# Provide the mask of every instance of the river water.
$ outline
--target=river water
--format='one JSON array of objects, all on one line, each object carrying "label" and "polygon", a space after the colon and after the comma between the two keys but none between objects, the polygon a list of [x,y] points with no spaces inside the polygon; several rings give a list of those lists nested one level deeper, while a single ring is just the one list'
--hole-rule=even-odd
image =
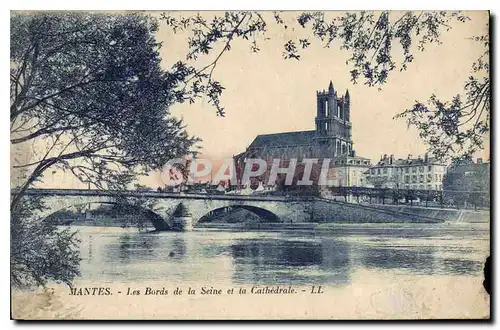
[{"label": "river water", "polygon": [[196,229],[191,232],[139,232],[135,229],[104,227],[73,226],[79,231],[81,256],[81,277],[76,280],[86,281],[139,283],[154,280],[176,281],[195,284],[208,283],[260,284],[288,284],[299,285],[320,284],[338,286],[350,285],[352,274],[361,269],[393,274],[412,275],[482,276],[485,258],[489,255],[489,224],[469,224],[461,226],[441,224],[340,224],[317,230],[239,231]]},{"label": "river water", "polygon": [[[139,232],[135,229],[112,227],[73,226],[81,240],[81,276],[73,281],[74,288],[105,288],[111,295],[74,295],[64,284],[51,284],[48,289],[39,288],[36,292],[12,292],[12,312],[15,318],[30,319],[329,319],[382,319],[489,318],[490,299],[483,287],[483,263],[489,252],[489,224],[459,224],[334,224],[320,225],[314,230],[236,231],[197,228],[191,232]],[[260,294],[268,288],[294,288],[292,292]],[[221,294],[203,294],[213,289]],[[148,294],[148,290],[161,293]]]}]

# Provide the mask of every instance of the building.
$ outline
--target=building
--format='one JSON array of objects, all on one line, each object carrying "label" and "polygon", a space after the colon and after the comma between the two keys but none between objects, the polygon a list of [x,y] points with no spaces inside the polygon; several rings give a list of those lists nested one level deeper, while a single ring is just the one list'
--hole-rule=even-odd
[{"label": "building", "polygon": [[383,155],[378,163],[365,172],[366,180],[369,186],[380,188],[412,189],[417,190],[443,190],[443,179],[446,172],[446,165],[430,157],[426,154],[424,157],[412,158],[411,154],[405,159],[395,159],[393,155]]},{"label": "building", "polygon": [[268,161],[277,158],[285,160],[295,158],[300,162],[303,158],[315,158],[321,161],[327,159],[331,160],[329,177],[338,185],[346,186],[357,185],[363,185],[363,174],[371,164],[370,160],[356,155],[353,147],[352,132],[352,124],[350,120],[351,102],[349,92],[339,96],[335,90],[331,80],[328,89],[316,92],[317,106],[314,130],[258,135],[244,152],[235,157],[236,166],[242,169],[246,158],[260,158]]}]

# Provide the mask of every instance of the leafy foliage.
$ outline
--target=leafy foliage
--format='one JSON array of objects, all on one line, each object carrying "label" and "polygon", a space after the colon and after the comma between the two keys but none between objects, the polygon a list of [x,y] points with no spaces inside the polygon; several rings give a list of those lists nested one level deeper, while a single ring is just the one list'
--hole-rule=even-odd
[{"label": "leafy foliage", "polygon": [[[168,107],[177,101],[178,95],[173,91],[185,78],[184,73],[178,68],[168,72],[161,69],[159,54],[160,45],[154,38],[159,25],[154,19],[140,14],[37,13],[33,14],[14,14],[11,19],[11,143],[25,154],[31,154],[31,160],[16,158],[13,163],[14,169],[25,169],[29,172],[18,193],[13,196],[12,204],[19,200],[24,190],[42,177],[43,173],[50,168],[60,169],[70,172],[83,182],[102,188],[122,187],[128,183],[139,173],[160,169],[167,160],[189,154],[192,146],[199,140],[189,137],[181,121],[169,116]],[[25,152],[31,144],[33,152]]]},{"label": "leafy foliage", "polygon": [[79,241],[75,232],[68,229],[60,230],[54,223],[47,221],[41,221],[35,217],[35,212],[44,208],[43,203],[39,197],[25,196],[17,203],[11,214],[11,282],[13,286],[23,288],[44,285],[50,280],[64,283],[71,286],[71,281],[80,274],[79,269],[80,260],[78,246]]},{"label": "leafy foliage", "polygon": [[[243,12],[227,12],[213,15],[212,22],[200,15],[174,17],[172,13],[163,13],[161,20],[175,32],[190,30],[193,34],[188,40],[189,50],[185,61],[197,60],[200,56],[207,55],[214,49],[221,48],[212,63],[198,70],[193,65],[187,68],[198,87],[206,79],[211,83],[214,69],[223,53],[231,50],[231,42],[236,39],[250,41],[250,49],[255,52],[260,51],[259,42],[271,39],[267,34],[269,25],[273,23],[284,30],[305,28],[310,36],[303,38],[296,32],[297,37],[286,41],[283,47],[283,58],[300,60],[302,51],[308,48],[314,39],[328,49],[338,42],[340,48],[349,51],[350,57],[346,64],[352,65],[351,76],[355,84],[361,76],[366,84],[372,86],[384,84],[390,71],[396,69],[405,70],[414,58],[415,49],[422,52],[429,43],[440,43],[441,30],[450,30],[452,21],[466,22],[469,18],[457,12],[392,12],[388,11],[378,12],[348,12],[336,15],[326,12],[302,12],[291,22],[284,21],[280,12],[274,12],[271,19],[263,13],[247,11]],[[398,52],[393,51],[395,45],[399,47]],[[193,95],[197,95],[196,90],[193,85]],[[402,50],[401,56],[396,55]],[[220,48],[219,43],[225,45]],[[415,44],[417,49],[411,46]]]},{"label": "leafy foliage", "polygon": [[471,74],[464,85],[464,92],[456,95],[449,101],[440,100],[436,95],[432,95],[426,103],[417,102],[410,108],[395,117],[404,118],[409,126],[417,127],[420,137],[426,142],[437,159],[444,160],[451,158],[462,160],[471,159],[476,152],[484,149],[484,141],[490,130],[490,101],[489,54],[489,40],[488,36],[473,37],[476,42],[480,42],[484,48],[484,52],[472,65]]},{"label": "leafy foliage", "polygon": [[460,207],[467,203],[472,204],[475,208],[479,205],[489,207],[490,199],[490,168],[488,164],[475,164],[469,161],[455,161],[453,165],[443,178],[443,186],[445,202]]}]

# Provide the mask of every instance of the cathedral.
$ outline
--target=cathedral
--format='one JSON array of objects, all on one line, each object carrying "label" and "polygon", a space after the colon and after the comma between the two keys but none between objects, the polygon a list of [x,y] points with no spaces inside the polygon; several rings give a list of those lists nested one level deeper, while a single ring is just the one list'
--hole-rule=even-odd
[{"label": "cathedral", "polygon": [[[345,172],[344,178],[339,181],[338,185],[351,186],[362,186],[362,174],[370,165],[370,160],[356,155],[353,147],[352,132],[352,124],[350,120],[351,102],[348,90],[344,95],[337,93],[331,80],[327,91],[316,91],[317,105],[315,123],[315,130],[301,131],[258,135],[249,146],[245,152],[235,156],[235,160],[241,163],[246,158],[252,158],[273,159],[277,158],[284,159],[296,158],[300,161],[305,158],[332,159],[332,166]],[[355,171],[354,176],[360,179],[350,178],[349,173]]]}]

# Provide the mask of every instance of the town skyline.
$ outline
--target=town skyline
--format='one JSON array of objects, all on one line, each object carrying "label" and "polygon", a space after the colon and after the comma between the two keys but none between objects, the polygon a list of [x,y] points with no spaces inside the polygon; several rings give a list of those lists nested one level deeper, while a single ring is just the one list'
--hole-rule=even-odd
[{"label": "town skyline", "polygon": [[[410,154],[415,157],[426,154],[427,148],[415,129],[408,129],[404,120],[394,120],[394,116],[411,107],[416,100],[426,101],[433,93],[446,100],[463,91],[463,84],[470,73],[471,65],[481,52],[475,41],[467,39],[472,36],[484,34],[487,30],[487,12],[466,12],[472,19],[466,23],[451,22],[452,30],[441,33],[441,44],[429,44],[424,52],[418,52],[405,72],[391,72],[386,83],[380,88],[364,86],[363,81],[353,85],[349,72],[351,67],[345,63],[349,56],[337,44],[326,50],[314,40],[299,60],[285,60],[282,56],[283,41],[290,36],[270,24],[268,34],[273,38],[260,44],[261,51],[255,55],[244,42],[236,39],[230,51],[223,54],[214,71],[214,77],[226,87],[221,97],[221,104],[226,110],[226,117],[217,116],[216,109],[205,99],[198,99],[196,103],[174,104],[170,110],[171,114],[184,120],[188,133],[201,139],[199,157],[209,158],[216,163],[244,151],[257,135],[308,130],[314,130],[314,120],[316,112],[316,91],[326,89],[331,79],[336,90],[343,94],[348,89],[351,96],[351,114],[353,147],[358,155],[368,158],[375,164],[383,154],[392,154],[397,158],[405,158]],[[186,55],[188,34],[182,32],[175,34],[164,24],[160,23],[157,40],[163,44],[160,53],[163,68],[169,68]],[[84,187],[81,183],[61,171],[45,177],[43,186],[58,187]],[[150,173],[149,177],[141,177],[138,182],[152,187],[161,185],[162,181],[160,173]],[[489,159],[489,138],[482,153],[476,157]],[[282,16],[285,21],[294,19],[298,12],[284,12]],[[211,59],[202,57],[198,60],[201,65]],[[161,12],[149,12],[154,16],[160,16]],[[271,11],[262,13],[272,18]],[[289,31],[291,35],[301,31]],[[211,15],[203,11],[202,15]]]}]

